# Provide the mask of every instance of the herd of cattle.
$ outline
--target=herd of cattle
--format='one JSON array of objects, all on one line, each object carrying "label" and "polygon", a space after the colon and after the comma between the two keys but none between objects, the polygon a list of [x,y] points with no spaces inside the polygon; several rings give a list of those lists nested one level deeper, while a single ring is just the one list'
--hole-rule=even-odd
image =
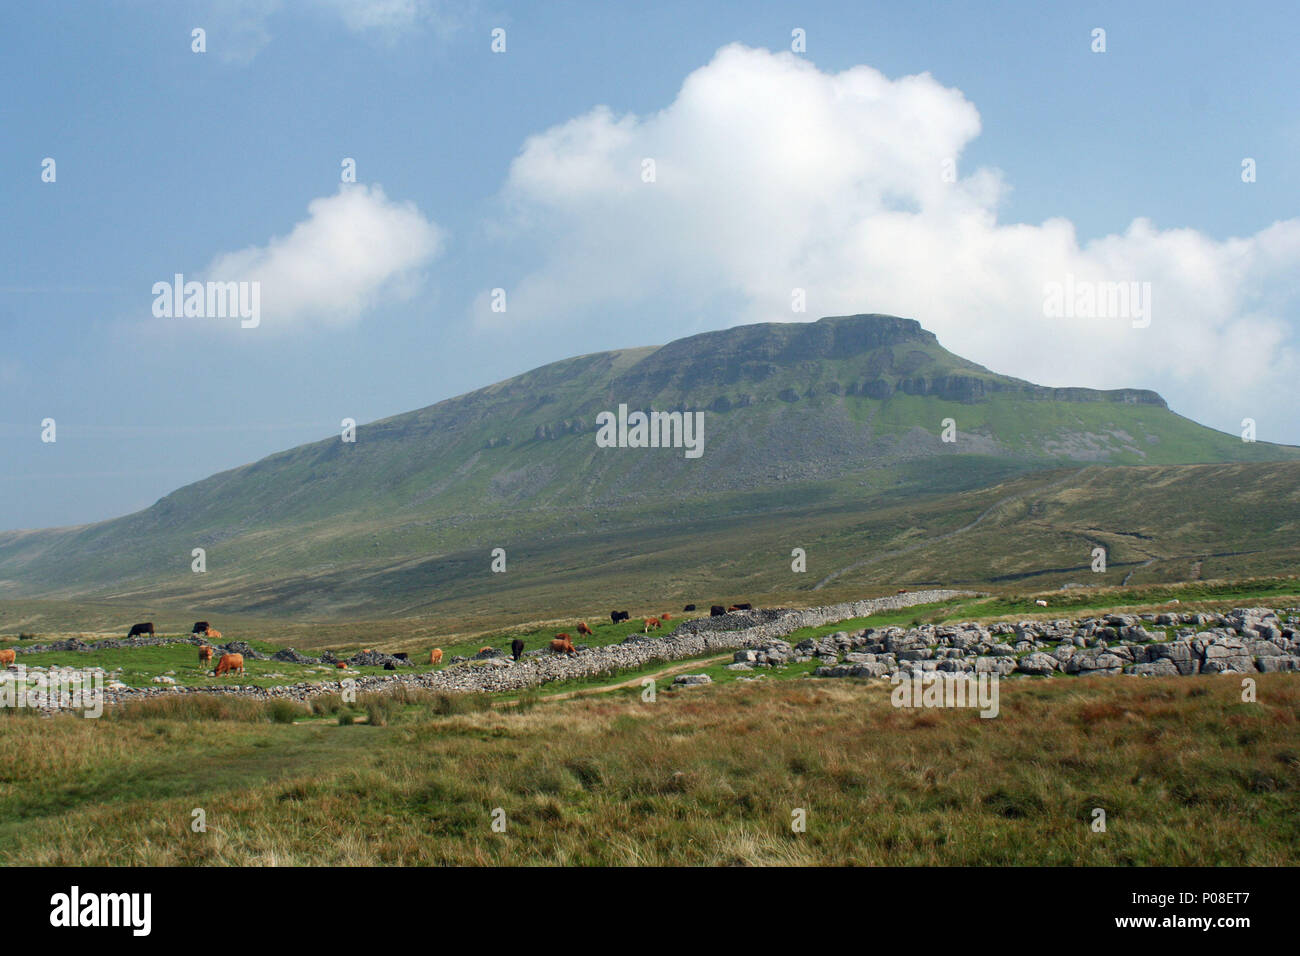
[{"label": "herd of cattle", "polygon": [[[576,650],[571,637],[568,633],[557,633],[549,644],[550,652],[558,654],[575,654]],[[662,628],[663,623],[672,619],[671,613],[664,612],[656,616],[643,618],[643,633]],[[747,603],[731,605],[728,609],[718,604],[711,607],[711,616],[720,616],[732,611],[751,610],[753,605]],[[513,660],[518,661],[527,646],[522,638],[515,638],[510,646]],[[611,623],[615,625],[630,620],[630,614],[626,611],[610,611]],[[590,636],[594,633],[585,621],[577,621],[576,632],[581,636]],[[435,649],[431,655],[430,664],[436,664],[442,659],[442,649]],[[689,604],[684,607],[683,613],[696,611],[696,605]],[[480,648],[480,653],[492,651],[491,647]]]},{"label": "herd of cattle", "polygon": [[[217,663],[213,676],[220,676],[227,673],[244,674],[244,662],[243,655],[239,653],[223,653]],[[197,621],[191,629],[191,636],[205,636],[212,642],[222,638],[221,632],[213,627],[206,621]],[[133,625],[128,632],[127,639],[139,636],[155,637],[155,628],[153,622],[144,622]],[[212,645],[204,644],[198,648],[198,656],[200,664],[210,664],[214,654]]]},{"label": "herd of cattle", "polygon": [[[244,674],[244,659],[242,654],[226,652],[221,655],[213,672],[216,677],[229,673]],[[575,654],[576,649],[569,633],[558,633],[549,643],[550,652],[558,654]],[[191,630],[191,635],[195,637],[204,636],[214,642],[222,637],[221,632],[212,627],[207,621],[197,621]],[[658,629],[673,616],[669,613],[643,618],[643,633]],[[156,636],[152,621],[134,624],[127,635],[128,639],[139,636]],[[719,616],[734,611],[752,610],[752,604],[742,603],[729,606],[711,605],[711,616]],[[199,664],[210,665],[214,655],[212,644],[201,644],[198,650]],[[516,637],[511,644],[512,657],[517,662],[526,649],[525,640]],[[611,624],[629,621],[631,617],[627,611],[610,611]],[[440,648],[435,648],[430,652],[429,664],[435,666],[441,663],[445,652]],[[576,630],[580,636],[589,636],[594,633],[585,621],[577,621]],[[14,651],[0,651],[0,667],[12,663]],[[682,612],[696,611],[696,604],[687,604]],[[335,666],[339,669],[347,669],[347,662],[338,662]],[[480,649],[480,654],[494,650],[489,646]],[[407,654],[396,654],[395,657],[406,659]]]}]

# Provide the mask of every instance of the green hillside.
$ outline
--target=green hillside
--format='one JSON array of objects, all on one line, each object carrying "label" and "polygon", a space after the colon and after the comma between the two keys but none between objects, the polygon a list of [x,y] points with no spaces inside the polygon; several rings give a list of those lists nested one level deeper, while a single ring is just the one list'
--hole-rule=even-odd
[{"label": "green hillside", "polygon": [[[790,548],[823,539],[825,568],[807,577],[842,572],[821,588],[909,580],[984,582],[1058,566],[1073,574],[1084,529],[1147,519],[1155,474],[1164,508],[1151,532],[1172,550],[1249,551],[1245,536],[1268,531],[1270,552],[1300,543],[1294,523],[1263,529],[1241,502],[1251,481],[1268,481],[1277,501],[1292,501],[1300,482],[1300,449],[1240,440],[1175,415],[1153,391],[1046,388],[993,373],[948,352],[915,321],[885,316],[853,316],[808,323],[754,325],[694,336],[665,345],[567,359],[433,406],[359,427],[354,445],[332,436],[177,490],[143,512],[88,527],[0,534],[0,598],[41,596],[191,604],[272,614],[417,613],[449,603],[467,607],[542,598],[551,581],[612,582],[626,568],[626,589],[677,594],[683,582],[735,594],[779,586],[765,577],[769,563],[788,574]],[[624,404],[632,409],[703,411],[704,454],[692,460],[679,448],[597,448],[596,416]],[[958,529],[1023,488],[1045,495],[1030,530],[1011,512],[984,518],[968,540],[980,539],[984,563],[911,549],[892,564],[846,569],[865,547],[895,550]],[[490,574],[488,551],[507,549],[508,573]],[[190,552],[206,548],[208,573],[192,574]],[[1226,473],[1171,467],[1240,462]],[[1172,555],[1133,550],[1150,569]],[[945,418],[955,422],[956,442],[941,440]],[[1217,514],[1213,526],[1198,524],[1198,507]]]}]

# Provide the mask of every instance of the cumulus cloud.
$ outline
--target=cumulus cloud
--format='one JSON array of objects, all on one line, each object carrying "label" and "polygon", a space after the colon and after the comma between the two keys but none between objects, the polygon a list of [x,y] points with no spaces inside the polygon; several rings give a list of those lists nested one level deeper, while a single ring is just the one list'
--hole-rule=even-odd
[{"label": "cumulus cloud", "polygon": [[[725,300],[739,305],[713,325],[808,319],[830,314],[886,312],[917,318],[950,349],[996,369],[1047,384],[1157,387],[1177,410],[1234,431],[1243,414],[1259,419],[1261,434],[1300,440],[1300,425],[1275,420],[1298,370],[1296,310],[1300,300],[1300,219],[1276,223],[1251,236],[1219,240],[1188,229],[1160,228],[1140,216],[1111,235],[1081,243],[1065,218],[1034,224],[1000,223],[996,212],[1007,187],[998,169],[963,169],[961,154],[981,130],[977,107],[927,74],[891,79],[866,66],[826,74],[801,57],[732,45],[687,77],[673,102],[654,115],[618,115],[602,106],[526,140],[503,189],[503,233],[538,238],[544,259],[509,288],[511,322],[621,311],[641,327],[655,309],[691,311]],[[1118,317],[1048,317],[1045,290],[1068,279],[1074,283],[1150,282],[1150,323]],[[791,313],[793,289],[806,289],[807,314]],[[495,319],[481,299],[475,311],[484,323]],[[647,159],[654,161],[654,182],[643,181]]]},{"label": "cumulus cloud", "polygon": [[270,327],[298,326],[305,323],[344,325],[359,319],[366,310],[382,302],[408,299],[422,283],[421,270],[439,254],[444,244],[443,230],[422,215],[413,203],[390,202],[380,186],[346,185],[335,195],[310,201],[307,218],[296,224],[287,236],[274,237],[267,244],[219,255],[204,271],[203,280],[260,282],[263,325]]}]

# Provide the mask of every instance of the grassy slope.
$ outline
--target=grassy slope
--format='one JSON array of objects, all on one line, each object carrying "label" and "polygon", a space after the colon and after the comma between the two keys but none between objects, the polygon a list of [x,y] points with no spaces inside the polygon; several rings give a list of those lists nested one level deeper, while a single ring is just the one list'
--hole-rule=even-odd
[{"label": "grassy slope", "polygon": [[[1293,572],[1300,562],[1300,463],[1146,468],[1093,467],[1022,475],[992,487],[939,495],[919,495],[912,486],[867,489],[856,503],[848,481],[821,486],[808,495],[772,492],[736,502],[735,513],[700,514],[684,503],[647,511],[644,524],[629,529],[529,535],[521,529],[505,541],[509,556],[506,574],[491,574],[487,546],[418,558],[394,567],[357,561],[268,582],[245,570],[235,574],[213,559],[207,576],[187,575],[179,585],[118,593],[110,600],[0,601],[0,631],[105,630],[122,633],[136,620],[153,620],[169,632],[179,632],[197,619],[213,619],[228,635],[257,639],[268,630],[293,634],[291,615],[305,632],[301,646],[315,646],[315,631],[354,643],[402,633],[432,636],[483,631],[529,620],[599,621],[615,608],[641,613],[676,611],[688,603],[825,604],[929,584],[1049,590],[1065,584],[1117,585]],[[1100,545],[1109,551],[1106,574],[1091,572],[1091,551]],[[792,574],[790,552],[796,546],[807,550],[808,572]]]}]

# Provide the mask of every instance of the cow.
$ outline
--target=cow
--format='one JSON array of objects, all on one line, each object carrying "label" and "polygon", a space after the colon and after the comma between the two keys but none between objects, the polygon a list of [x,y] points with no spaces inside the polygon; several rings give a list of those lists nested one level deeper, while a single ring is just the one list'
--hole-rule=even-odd
[{"label": "cow", "polygon": [[511,647],[512,656],[515,661],[518,661],[525,649],[525,643],[523,639],[517,638],[512,640]]},{"label": "cow", "polygon": [[613,624],[617,624],[623,621],[628,621],[630,617],[629,612],[625,611],[611,611],[610,616]]},{"label": "cow", "polygon": [[400,660],[409,662],[409,657],[408,653],[395,653],[391,656]]},{"label": "cow", "polygon": [[213,654],[213,650],[211,646],[204,645],[199,647],[198,654],[198,659],[201,664],[211,662]]},{"label": "cow", "polygon": [[714,617],[723,615],[726,613],[726,609],[720,605],[711,605],[710,615]]},{"label": "cow", "polygon": [[492,652],[495,649],[489,645],[488,646],[484,646],[479,649],[478,654],[483,654]]},{"label": "cow", "polygon": [[550,648],[553,653],[559,653],[574,654],[576,650],[568,634],[559,634],[550,643]]},{"label": "cow", "polygon": [[1042,607],[1048,607],[1048,601],[1041,599],[1035,601],[1035,605]]},{"label": "cow", "polygon": [[337,669],[344,670],[348,669],[348,664],[345,662],[337,662],[335,666]]},{"label": "cow", "polygon": [[441,648],[436,648],[431,651],[429,664],[436,665],[440,664],[443,658],[443,652]]},{"label": "cow", "polygon": [[671,616],[669,613],[661,613],[658,618],[662,621],[666,621],[670,620]]},{"label": "cow", "polygon": [[197,621],[192,628],[191,633],[195,635],[206,634],[209,628],[209,623],[205,621]]},{"label": "cow", "polygon": [[688,604],[683,608],[683,612],[692,612],[696,611],[696,604]]},{"label": "cow", "polygon": [[244,672],[244,662],[242,654],[234,653],[227,653],[222,655],[214,672],[214,676],[220,676],[228,672],[237,671],[241,676]]},{"label": "cow", "polygon": [[218,640],[222,638],[222,633],[214,628],[208,627],[206,634],[211,640]]},{"label": "cow", "polygon": [[127,636],[128,639],[138,635],[147,634],[154,637],[155,631],[154,626],[152,622],[146,622],[144,623],[138,623],[132,626]]},{"label": "cow", "polygon": [[586,635],[591,636],[593,633],[590,627],[586,623],[585,621],[579,621],[576,628],[579,635]]},{"label": "cow", "polygon": [[743,603],[741,604],[737,604],[731,605],[728,609],[729,612],[734,611],[752,610],[752,605],[748,603]]},{"label": "cow", "polygon": [[645,618],[644,623],[643,633],[647,633],[651,629],[656,629],[660,628],[661,624],[658,618],[655,617]]},{"label": "cow", "polygon": [[0,666],[8,667],[15,664],[16,658],[16,653],[14,649],[0,650]]},{"label": "cow", "polygon": [[897,594],[905,594],[909,591],[905,588],[901,588],[896,591]]}]

